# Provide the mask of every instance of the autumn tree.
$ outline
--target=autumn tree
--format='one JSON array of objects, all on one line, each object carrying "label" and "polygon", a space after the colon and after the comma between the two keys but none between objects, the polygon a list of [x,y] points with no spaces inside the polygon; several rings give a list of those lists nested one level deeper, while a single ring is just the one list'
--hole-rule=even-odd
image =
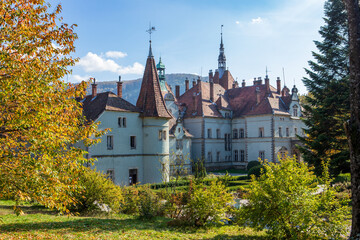
[{"label": "autumn tree", "polygon": [[305,69],[308,76],[303,79],[304,84],[307,88],[309,92],[302,101],[306,117],[304,121],[307,127],[305,130],[307,137],[299,137],[304,145],[301,149],[305,161],[314,166],[317,175],[321,175],[323,171],[322,167],[324,162],[330,162],[329,169],[332,175],[336,175],[342,172],[350,172],[349,150],[346,135],[343,126],[343,122],[349,118],[350,110],[348,85],[349,81],[348,40],[347,22],[345,8],[342,0],[326,0],[324,7],[325,16],[324,18],[325,24],[321,27],[319,32],[323,41],[314,41],[318,51],[312,53],[315,60],[309,62],[310,69]]},{"label": "autumn tree", "polygon": [[358,0],[343,0],[346,7],[349,26],[349,36],[350,68],[350,102],[351,116],[349,121],[345,124],[350,150],[351,173],[352,195],[352,220],[351,239],[360,239],[360,9]]},{"label": "autumn tree", "polygon": [[74,202],[72,194],[77,188],[77,176],[85,160],[83,150],[76,148],[74,144],[81,141],[88,145],[94,142],[88,138],[96,132],[96,126],[84,123],[81,105],[74,99],[84,94],[84,85],[77,88],[64,83],[61,79],[69,73],[68,66],[74,65],[75,61],[69,54],[75,50],[74,41],[77,37],[74,31],[74,26],[63,23],[62,18],[58,17],[61,11],[61,4],[53,8],[43,0],[0,0],[0,177],[0,198],[9,197],[19,200],[34,200],[51,208],[66,211],[68,206]]}]

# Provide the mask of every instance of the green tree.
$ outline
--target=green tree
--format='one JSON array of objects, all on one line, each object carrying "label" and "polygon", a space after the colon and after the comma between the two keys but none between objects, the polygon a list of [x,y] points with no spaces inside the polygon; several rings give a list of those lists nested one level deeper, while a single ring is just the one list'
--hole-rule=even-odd
[{"label": "green tree", "polygon": [[50,5],[43,0],[1,0],[0,5],[0,171],[0,198],[9,197],[19,200],[34,200],[49,207],[64,211],[76,201],[72,194],[77,188],[77,177],[85,160],[85,152],[73,145],[82,140],[88,146],[94,141],[88,138],[96,132],[96,126],[91,124],[84,124],[81,104],[75,100],[75,96],[80,97],[84,95],[85,85],[81,84],[78,89],[59,80],[69,73],[68,66],[74,65],[75,61],[69,54],[75,50],[73,42],[77,37],[73,30],[74,26],[63,23],[58,16],[61,11],[61,5],[56,6],[53,11],[49,13]]},{"label": "green tree", "polygon": [[323,185],[323,192],[319,193],[318,182],[316,177],[306,163],[297,161],[296,158],[279,158],[280,164],[270,163],[264,163],[265,172],[258,178],[253,176],[245,198],[250,201],[239,209],[238,216],[239,224],[243,226],[250,226],[258,230],[267,229],[272,238],[277,239],[339,239],[341,235],[347,233],[347,223],[346,219],[349,213],[349,208],[347,205],[347,200],[337,200],[335,191],[330,186],[329,180],[325,172],[325,177],[322,181]]},{"label": "green tree", "polygon": [[342,172],[349,172],[349,150],[343,124],[349,117],[350,110],[349,99],[349,77],[348,44],[347,35],[348,37],[346,14],[342,0],[327,0],[324,5],[325,11],[325,25],[321,27],[319,32],[323,40],[321,41],[314,41],[319,53],[313,52],[315,61],[309,61],[310,69],[305,69],[309,77],[302,79],[309,92],[304,101],[305,118],[304,121],[308,129],[305,130],[306,137],[300,138],[304,145],[300,150],[303,154],[304,160],[314,166],[316,175],[321,175],[323,171],[321,163],[330,161],[329,171],[332,175],[336,175]]},{"label": "green tree", "polygon": [[351,239],[360,239],[360,147],[359,149],[360,143],[360,41],[360,4],[358,0],[343,0],[346,7],[349,26],[349,48],[350,52],[349,56],[350,66],[350,98],[351,116],[345,125],[350,148],[351,166],[352,201],[352,220]]}]

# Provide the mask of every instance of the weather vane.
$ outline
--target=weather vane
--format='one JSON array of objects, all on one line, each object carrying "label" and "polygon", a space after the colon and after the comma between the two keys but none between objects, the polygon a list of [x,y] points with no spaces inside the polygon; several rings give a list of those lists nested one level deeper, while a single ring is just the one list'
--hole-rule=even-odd
[{"label": "weather vane", "polygon": [[222,30],[224,25],[221,25],[221,36],[222,34]]},{"label": "weather vane", "polygon": [[156,31],[154,26],[151,26],[151,22],[150,21],[149,28],[149,29],[145,31],[149,33],[150,39],[150,43],[151,41],[151,35],[153,31]]},{"label": "weather vane", "polygon": [[268,77],[268,73],[270,72],[267,67],[266,65],[266,77]]}]

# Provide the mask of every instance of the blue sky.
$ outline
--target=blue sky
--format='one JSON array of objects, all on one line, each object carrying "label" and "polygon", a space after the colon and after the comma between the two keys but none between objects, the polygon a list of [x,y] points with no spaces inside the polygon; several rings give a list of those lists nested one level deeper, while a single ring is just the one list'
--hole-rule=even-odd
[{"label": "blue sky", "polygon": [[116,80],[120,74],[123,80],[129,80],[142,77],[148,51],[148,43],[149,37],[146,31],[150,22],[156,29],[152,36],[153,53],[157,62],[160,56],[166,66],[166,73],[196,73],[206,77],[210,69],[216,70],[219,50],[220,36],[220,26],[224,25],[223,32],[227,65],[234,78],[238,78],[239,82],[245,79],[247,84],[251,84],[254,77],[264,77],[267,65],[271,84],[275,86],[276,77],[283,79],[282,67],[284,67],[287,86],[292,87],[295,80],[301,94],[307,92],[301,80],[305,75],[304,67],[308,67],[307,61],[312,59],[311,51],[316,50],[313,40],[321,40],[317,30],[324,24],[323,17],[323,10],[324,0],[187,0],[130,0],[51,0],[52,5],[61,3],[63,8],[62,15],[65,22],[70,24],[74,23],[78,25],[76,29],[78,36],[75,57],[81,59],[73,69],[73,74],[66,79],[74,83],[93,76],[99,81],[107,81]]}]

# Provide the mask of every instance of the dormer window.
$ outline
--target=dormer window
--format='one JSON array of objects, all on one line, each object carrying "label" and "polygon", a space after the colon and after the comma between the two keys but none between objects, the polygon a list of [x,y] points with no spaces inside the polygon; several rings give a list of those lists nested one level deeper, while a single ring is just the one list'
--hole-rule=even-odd
[{"label": "dormer window", "polygon": [[299,106],[295,105],[293,107],[293,115],[294,117],[298,117],[298,107]]}]

